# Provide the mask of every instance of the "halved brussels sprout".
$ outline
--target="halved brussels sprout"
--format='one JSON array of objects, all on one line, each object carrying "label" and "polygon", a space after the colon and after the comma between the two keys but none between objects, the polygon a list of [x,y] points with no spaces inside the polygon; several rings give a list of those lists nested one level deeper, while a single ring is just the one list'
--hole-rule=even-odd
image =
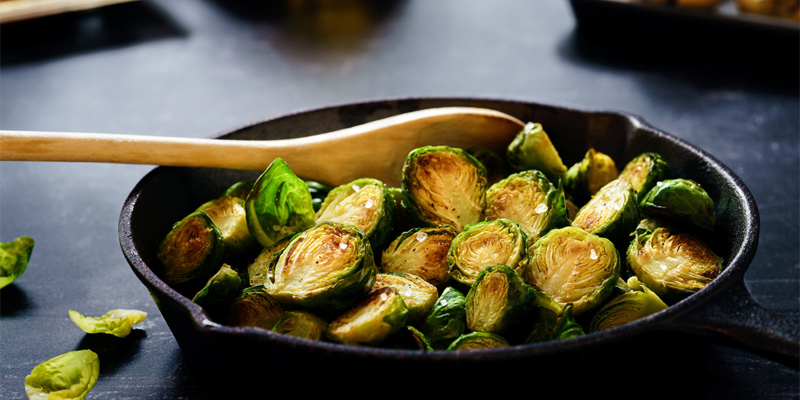
[{"label": "halved brussels sprout", "polygon": [[456,232],[452,227],[444,226],[437,227],[422,227],[414,228],[403,233],[393,240],[382,252],[380,269],[384,272],[402,272],[411,273],[421,277],[434,286],[442,285],[449,280],[450,276],[448,272],[447,255]]},{"label": "halved brussels sprout", "polygon": [[665,160],[657,153],[648,152],[639,155],[628,162],[620,173],[619,178],[627,180],[631,185],[639,200],[655,186],[657,182],[668,178],[670,173],[669,167]]},{"label": "halved brussels sprout", "polygon": [[445,146],[425,146],[414,150],[409,153],[402,170],[402,183],[403,205],[409,215],[421,226],[436,226],[445,225],[452,226],[457,232],[461,232],[465,226],[482,220],[482,210],[487,184],[485,167],[473,157],[461,149]]},{"label": "halved brussels sprout", "polygon": [[100,365],[98,356],[90,349],[72,351],[59,355],[37,365],[25,379],[25,391],[29,399],[84,399],[96,383],[99,376]]},{"label": "halved brussels sprout", "polygon": [[616,179],[599,190],[592,199],[582,207],[572,221],[572,225],[586,231],[615,241],[625,241],[633,231],[640,220],[635,194],[631,186],[626,180]]},{"label": "halved brussels sprout", "polygon": [[394,287],[403,298],[408,308],[408,314],[407,323],[411,325],[415,325],[423,319],[430,311],[438,299],[439,293],[436,287],[417,275],[403,272],[393,272],[389,273],[378,273],[375,284],[372,290],[376,290],[386,287]]},{"label": "halved brussels sprout", "polygon": [[466,296],[466,318],[468,330],[504,335],[531,316],[537,305],[537,298],[536,289],[524,281],[515,270],[505,265],[496,265],[485,268],[479,275]]},{"label": "halved brussels sprout", "polygon": [[676,301],[703,288],[721,273],[723,260],[718,256],[703,242],[691,234],[675,232],[663,227],[652,231],[638,232],[627,250],[627,262],[629,266],[641,282],[666,302]]},{"label": "halved brussels sprout", "polygon": [[117,337],[125,337],[130,334],[133,325],[141,322],[146,318],[147,313],[142,311],[129,309],[113,309],[98,317],[87,317],[76,311],[68,310],[68,314],[71,320],[82,330],[87,333],[92,334],[101,333],[110,334]]},{"label": "halved brussels sprout", "polygon": [[35,242],[33,238],[26,236],[20,236],[9,242],[0,243],[0,288],[3,288],[21,276],[25,271],[29,262]]},{"label": "halved brussels sprout", "polygon": [[444,289],[431,310],[420,325],[420,329],[428,338],[434,348],[443,349],[466,331],[466,296],[455,288],[448,287]]},{"label": "halved brussels sprout", "polygon": [[353,225],[362,231],[375,249],[381,248],[389,238],[397,218],[396,204],[391,193],[384,183],[378,180],[370,178],[362,178],[336,187],[328,193],[316,214],[316,223],[328,221]]},{"label": "halved brussels sprout", "polygon": [[583,327],[578,323],[572,315],[573,305],[569,303],[563,307],[557,307],[561,311],[556,312],[551,308],[539,308],[533,328],[527,337],[524,343],[532,343],[556,340],[561,340],[581,336],[585,334]]},{"label": "halved brussels sprout", "polygon": [[348,307],[371,290],[375,282],[377,271],[370,244],[359,229],[351,225],[332,222],[323,222],[315,227],[295,236],[278,258],[269,277],[270,282],[265,285],[268,292],[283,304],[305,307],[314,310],[338,312]]},{"label": "halved brussels sprout", "polygon": [[245,202],[247,223],[251,234],[263,247],[269,247],[283,239],[314,226],[315,222],[315,215],[311,195],[305,182],[296,176],[290,168],[281,158],[277,158],[270,165],[257,179]]},{"label": "halved brussels sprout", "polygon": [[593,196],[601,188],[619,176],[619,171],[613,159],[608,155],[591,148],[585,154],[584,158],[570,167],[562,179],[564,189],[572,198],[580,203],[583,203]]},{"label": "halved brussels sprout", "polygon": [[205,281],[218,270],[221,265],[225,252],[224,240],[220,231],[213,221],[205,211],[199,210],[188,215],[174,225],[172,229],[161,242],[156,255],[163,265],[162,278],[166,283],[171,285]]},{"label": "halved brussels sprout", "polygon": [[678,178],[659,181],[646,195],[639,204],[643,214],[651,216],[660,216],[670,218],[682,223],[697,227],[707,231],[713,231],[716,221],[716,216],[713,201],[706,191],[697,183],[691,180]]},{"label": "halved brussels sprout", "polygon": [[486,220],[506,219],[516,222],[525,233],[531,243],[551,229],[565,226],[569,224],[564,194],[562,189],[551,184],[544,174],[534,169],[513,174],[491,186],[487,191],[484,212]]},{"label": "halved brussels sprout", "polygon": [[316,181],[309,180],[305,180],[306,185],[307,185],[312,198],[312,202],[313,206],[315,212],[319,210],[323,202],[333,187]]},{"label": "halved brussels sprout", "polygon": [[562,307],[568,304],[573,303],[573,313],[576,317],[598,306],[610,295],[620,275],[621,265],[618,252],[611,241],[575,227],[566,227],[552,230],[529,248],[530,264],[522,275],[526,281],[542,290]]},{"label": "halved brussels sprout", "polygon": [[277,258],[293,237],[287,237],[269,247],[264,247],[255,258],[248,266],[247,271],[250,286],[261,285],[267,285],[270,283],[268,277],[270,268],[275,262]]},{"label": "halved brussels sprout", "polygon": [[245,200],[238,197],[228,196],[224,196],[204,203],[196,209],[202,210],[206,212],[220,231],[222,235],[225,245],[226,256],[232,259],[240,259],[251,256],[252,251],[258,248],[259,244],[251,235],[247,224],[245,206]]},{"label": "halved brussels sprout", "polygon": [[327,338],[340,343],[352,345],[366,345],[375,344],[387,338],[405,326],[407,321],[408,309],[401,295],[393,287],[385,287],[372,292],[357,304],[335,319],[328,325]]},{"label": "halved brussels sprout", "polygon": [[230,196],[245,199],[247,198],[255,183],[251,181],[240,181],[235,183],[230,186],[223,192],[222,196]]},{"label": "halved brussels sprout", "polygon": [[428,351],[434,350],[429,340],[424,333],[410,325],[402,328],[397,332],[393,334],[387,339],[380,344],[383,347],[398,349]]},{"label": "halved brussels sprout", "polygon": [[471,332],[462,335],[453,341],[447,348],[448,351],[458,351],[481,350],[486,349],[507,347],[510,345],[508,341],[500,335],[492,333],[482,332]]},{"label": "halved brussels sprout", "polygon": [[279,333],[311,340],[318,341],[322,340],[325,336],[328,324],[325,320],[314,314],[307,311],[299,310],[297,311],[286,311],[275,323],[271,331]]},{"label": "halved brussels sprout", "polygon": [[219,271],[213,275],[202,289],[195,294],[192,301],[198,304],[204,308],[210,313],[215,314],[221,309],[226,307],[241,293],[242,287],[242,280],[237,271],[233,270],[228,264],[223,264]]},{"label": "halved brussels sprout", "polygon": [[642,286],[642,290],[632,290],[612,299],[599,309],[595,314],[590,322],[589,331],[592,332],[608,329],[629,323],[660,311],[668,307],[655,293],[645,286]]},{"label": "halved brussels sprout", "polygon": [[471,286],[486,267],[501,264],[505,265],[515,270],[520,271],[527,265],[526,251],[527,247],[527,238],[525,234],[517,223],[506,219],[497,219],[492,221],[485,221],[469,225],[465,230],[454,238],[448,253],[447,259],[450,276],[455,280],[467,286]]},{"label": "halved brussels sprout", "polygon": [[505,159],[490,149],[483,147],[475,146],[467,149],[466,151],[481,163],[485,167],[487,174],[487,182],[490,185],[506,177],[510,172],[510,168]]},{"label": "halved brussels sprout", "polygon": [[507,159],[508,163],[513,170],[520,171],[535,169],[543,172],[551,181],[555,181],[562,177],[567,171],[567,168],[563,162],[547,134],[540,123],[528,122],[508,146],[507,153]]},{"label": "halved brussels sprout", "polygon": [[277,321],[284,312],[283,306],[275,299],[268,294],[263,285],[257,285],[244,289],[241,293],[232,303],[228,316],[227,325],[234,326],[243,326],[256,327],[266,329],[272,329]]}]

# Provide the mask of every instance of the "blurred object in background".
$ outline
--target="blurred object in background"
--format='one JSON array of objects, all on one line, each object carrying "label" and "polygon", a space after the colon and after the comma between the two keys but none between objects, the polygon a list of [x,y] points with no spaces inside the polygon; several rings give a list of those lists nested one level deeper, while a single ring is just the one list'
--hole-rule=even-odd
[{"label": "blurred object in background", "polygon": [[93,9],[110,5],[128,2],[137,0],[0,0],[0,23],[5,23],[70,12]]}]

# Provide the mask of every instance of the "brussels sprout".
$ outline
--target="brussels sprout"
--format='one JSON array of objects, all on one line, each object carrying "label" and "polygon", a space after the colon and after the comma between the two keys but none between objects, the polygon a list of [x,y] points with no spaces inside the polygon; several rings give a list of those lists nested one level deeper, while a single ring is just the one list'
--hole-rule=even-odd
[{"label": "brussels sprout", "polygon": [[706,191],[697,183],[688,179],[671,179],[657,182],[655,186],[647,193],[639,204],[643,214],[651,216],[660,216],[670,218],[683,223],[709,231],[713,231],[716,220],[716,216],[713,201]]},{"label": "brussels sprout", "polygon": [[205,281],[220,268],[225,251],[223,235],[213,221],[205,211],[199,210],[188,215],[174,225],[172,229],[161,242],[156,255],[163,265],[162,278],[166,283],[172,285]]},{"label": "brussels sprout", "polygon": [[663,227],[652,231],[638,232],[627,250],[627,263],[638,279],[666,302],[678,300],[704,287],[721,273],[722,267],[722,258],[718,257],[707,245],[691,234],[675,232]]},{"label": "brussels sprout", "polygon": [[332,321],[328,326],[327,337],[332,340],[340,343],[352,345],[366,345],[375,344],[385,339],[405,326],[407,321],[408,309],[401,295],[393,287],[384,287],[369,294],[357,304]]},{"label": "brussels sprout", "polygon": [[405,326],[397,332],[393,334],[387,339],[379,344],[383,347],[398,349],[428,351],[434,350],[429,340],[424,333],[412,326]]},{"label": "brussels sprout", "polygon": [[467,149],[466,151],[481,163],[485,167],[487,174],[487,182],[490,185],[506,177],[510,172],[510,168],[505,159],[490,149],[483,147],[475,146]]},{"label": "brussels sprout", "polygon": [[82,400],[95,385],[99,376],[100,365],[98,355],[89,349],[72,351],[59,355],[37,365],[25,379],[25,390],[29,399],[69,399]]},{"label": "brussels sprout", "polygon": [[0,288],[3,288],[21,276],[25,271],[29,262],[35,242],[33,238],[26,236],[21,236],[10,242],[0,243]]},{"label": "brussels sprout", "polygon": [[414,274],[421,277],[431,284],[437,286],[445,283],[451,278],[448,272],[447,255],[453,239],[457,234],[452,227],[444,226],[437,227],[422,227],[414,228],[403,233],[393,240],[382,252],[380,269],[384,272],[405,272]]},{"label": "brussels sprout", "polygon": [[265,285],[269,284],[268,276],[269,270],[276,260],[277,258],[293,237],[287,237],[269,247],[264,247],[255,258],[248,266],[247,271],[250,286],[261,285]]},{"label": "brussels sprout", "polygon": [[447,349],[449,351],[458,351],[481,350],[486,349],[508,347],[510,343],[500,335],[492,333],[480,332],[471,332],[462,335],[452,342]]},{"label": "brussels sprout", "polygon": [[440,349],[446,348],[453,340],[457,338],[466,331],[466,296],[455,288],[448,287],[444,289],[431,310],[420,325],[420,329],[429,339],[433,347]]},{"label": "brussels sprout", "polygon": [[564,176],[562,181],[565,191],[575,200],[582,203],[586,201],[590,198],[601,188],[619,176],[619,171],[613,159],[607,155],[592,148],[590,148],[585,154],[584,158],[570,167]]},{"label": "brussels sprout", "polygon": [[465,302],[467,326],[469,330],[504,335],[530,316],[537,305],[537,298],[536,289],[524,281],[515,270],[505,265],[496,265],[485,268],[479,275],[467,294]]},{"label": "brussels sprout", "polygon": [[283,304],[298,306],[320,311],[340,312],[371,290],[375,282],[377,271],[370,244],[359,229],[351,225],[332,222],[323,222],[315,227],[295,236],[277,259],[269,277],[270,282],[265,285],[268,292]]},{"label": "brussels sprout", "polygon": [[382,247],[389,238],[397,218],[396,204],[390,191],[381,181],[370,178],[361,178],[346,184],[341,185],[331,190],[316,213],[316,223],[330,221],[353,225],[362,231],[375,249]]},{"label": "brussels sprout", "polygon": [[372,290],[376,290],[386,287],[394,287],[403,298],[408,308],[408,314],[407,323],[411,325],[415,325],[423,319],[430,311],[438,299],[438,289],[433,285],[429,283],[422,278],[413,274],[402,272],[394,272],[390,273],[378,273],[375,284]]},{"label": "brussels sprout", "polygon": [[484,221],[467,226],[465,230],[454,238],[448,253],[447,259],[450,276],[455,280],[467,286],[471,286],[484,268],[494,265],[502,264],[520,272],[527,263],[526,251],[527,247],[527,237],[516,222],[505,219],[497,219],[492,221]]},{"label": "brussels sprout", "polygon": [[311,340],[318,341],[323,339],[327,330],[328,322],[313,313],[306,311],[286,311],[275,323],[271,331],[279,333]]},{"label": "brussels sprout", "polygon": [[305,182],[296,176],[289,167],[281,158],[276,158],[260,176],[255,183],[245,202],[246,218],[250,233],[264,247],[269,247],[286,237],[291,236],[315,225],[315,215],[311,195]]},{"label": "brussels sprout", "polygon": [[659,154],[650,152],[641,154],[627,163],[618,177],[627,180],[631,185],[639,200],[655,186],[657,182],[668,178],[670,171],[668,165]]},{"label": "brussels sprout", "polygon": [[631,186],[626,180],[616,179],[599,190],[592,199],[581,208],[573,220],[572,225],[586,231],[609,239],[616,242],[626,240],[635,228],[640,219],[635,195]]},{"label": "brussels sprout", "polygon": [[557,312],[550,308],[543,308],[539,309],[532,329],[524,343],[532,343],[556,340],[561,340],[581,336],[585,334],[582,326],[572,317],[573,304],[567,304]]},{"label": "brussels sprout", "polygon": [[277,321],[284,312],[282,305],[267,293],[263,285],[257,285],[244,289],[241,293],[232,303],[229,313],[227,324],[231,326],[243,326],[256,327],[266,329],[272,329]]},{"label": "brussels sprout", "polygon": [[461,149],[444,146],[425,146],[414,150],[409,153],[402,170],[402,183],[403,205],[410,217],[418,222],[420,226],[450,225],[459,233],[468,225],[480,221],[487,183],[485,167],[473,157]]},{"label": "brussels sprout", "polygon": [[310,180],[304,180],[307,186],[311,195],[312,199],[313,208],[315,212],[319,210],[324,200],[333,187],[316,181]]},{"label": "brussels sprout", "polygon": [[194,296],[192,301],[207,309],[210,313],[215,313],[223,307],[227,306],[241,293],[242,287],[242,281],[238,273],[227,264],[223,264],[219,271],[212,276],[201,290]]},{"label": "brussels sprout", "polygon": [[530,170],[513,174],[491,186],[487,191],[484,212],[486,220],[494,220],[503,218],[516,222],[525,233],[531,243],[551,229],[565,226],[569,224],[564,194],[562,189],[551,184],[541,171]]},{"label": "brussels sprout", "polygon": [[227,188],[223,193],[222,196],[226,196],[237,197],[243,199],[247,198],[255,183],[251,181],[241,181],[235,183]]},{"label": "brussels sprout", "polygon": [[99,317],[86,317],[78,312],[72,310],[68,310],[68,314],[71,320],[83,331],[90,334],[101,333],[110,334],[117,337],[125,337],[130,334],[133,325],[141,322],[146,318],[147,313],[142,311],[129,309],[113,309]]},{"label": "brussels sprout", "polygon": [[573,313],[576,317],[596,307],[610,295],[621,273],[621,264],[618,252],[611,241],[575,227],[565,227],[551,231],[529,248],[530,264],[522,275],[526,281],[542,290],[562,307],[569,303],[573,303]]},{"label": "brussels sprout", "polygon": [[507,159],[508,163],[513,170],[520,171],[535,169],[543,172],[551,181],[555,181],[562,177],[567,171],[567,169],[547,134],[544,130],[541,124],[530,122],[524,126],[523,130],[519,132],[507,148]]},{"label": "brussels sprout", "polygon": [[250,256],[251,252],[258,247],[258,243],[251,235],[247,224],[245,208],[245,200],[238,197],[228,196],[224,196],[204,203],[196,209],[202,210],[206,212],[219,229],[225,243],[225,247],[226,255],[233,259],[240,259],[244,257]]},{"label": "brussels sprout", "polygon": [[642,291],[636,290],[632,290],[614,298],[607,303],[597,311],[590,322],[589,331],[594,332],[619,326],[626,324],[655,313],[668,307],[656,294],[645,286],[642,286]]}]

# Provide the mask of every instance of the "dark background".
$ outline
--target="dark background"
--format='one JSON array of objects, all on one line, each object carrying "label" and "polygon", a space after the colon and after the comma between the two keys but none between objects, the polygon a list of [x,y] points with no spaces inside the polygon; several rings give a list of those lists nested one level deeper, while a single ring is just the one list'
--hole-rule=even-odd
[{"label": "dark background", "polygon": [[[772,36],[744,27],[687,31],[670,21],[609,19],[595,10],[578,21],[568,1],[471,0],[297,1],[151,0],[3,25],[0,30],[0,129],[208,137],[252,122],[288,113],[356,101],[425,96],[503,98],[587,109],[623,111],[638,115],[653,125],[708,150],[740,176],[753,193],[762,217],[758,252],[744,280],[754,299],[770,311],[797,317],[799,294],[798,228],[800,204],[798,34]],[[120,250],[116,227],[123,200],[151,166],[69,163],[1,162],[0,167],[0,242],[25,234],[37,240],[27,273],[0,292],[0,398],[24,399],[24,378],[35,365],[56,355],[80,348],[92,348],[101,354],[101,376],[88,398],[210,398],[226,393],[231,384],[198,379],[187,363],[149,294],[129,268]],[[653,384],[685,387],[685,392],[654,390],[648,397],[798,399],[800,388],[798,369],[739,349],[701,339],[677,337],[670,345],[687,354],[687,364],[675,365],[674,376],[652,376]],[[69,308],[94,317],[114,308],[132,308],[148,311],[148,317],[126,340],[85,335],[66,316]],[[637,353],[637,370],[659,361]]]}]

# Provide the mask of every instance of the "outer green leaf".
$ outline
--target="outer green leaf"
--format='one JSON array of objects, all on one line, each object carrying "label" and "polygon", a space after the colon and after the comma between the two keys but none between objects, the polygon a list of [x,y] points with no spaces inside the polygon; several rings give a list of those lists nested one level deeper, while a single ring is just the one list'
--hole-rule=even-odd
[{"label": "outer green leaf", "polygon": [[84,399],[88,393],[94,386],[99,376],[99,359],[96,353],[90,350],[76,350],[54,357],[36,366],[25,379],[25,389],[29,399],[44,400],[62,400],[72,399],[77,400]]},{"label": "outer green leaf", "polygon": [[5,287],[23,274],[27,267],[34,245],[34,239],[27,236],[21,236],[8,243],[0,243],[0,288]]},{"label": "outer green leaf", "polygon": [[147,313],[139,310],[121,309],[114,309],[109,311],[100,317],[87,317],[73,310],[68,310],[70,319],[80,328],[89,334],[102,333],[110,334],[119,337],[124,337],[130,334],[133,325],[141,322],[146,318]]}]

